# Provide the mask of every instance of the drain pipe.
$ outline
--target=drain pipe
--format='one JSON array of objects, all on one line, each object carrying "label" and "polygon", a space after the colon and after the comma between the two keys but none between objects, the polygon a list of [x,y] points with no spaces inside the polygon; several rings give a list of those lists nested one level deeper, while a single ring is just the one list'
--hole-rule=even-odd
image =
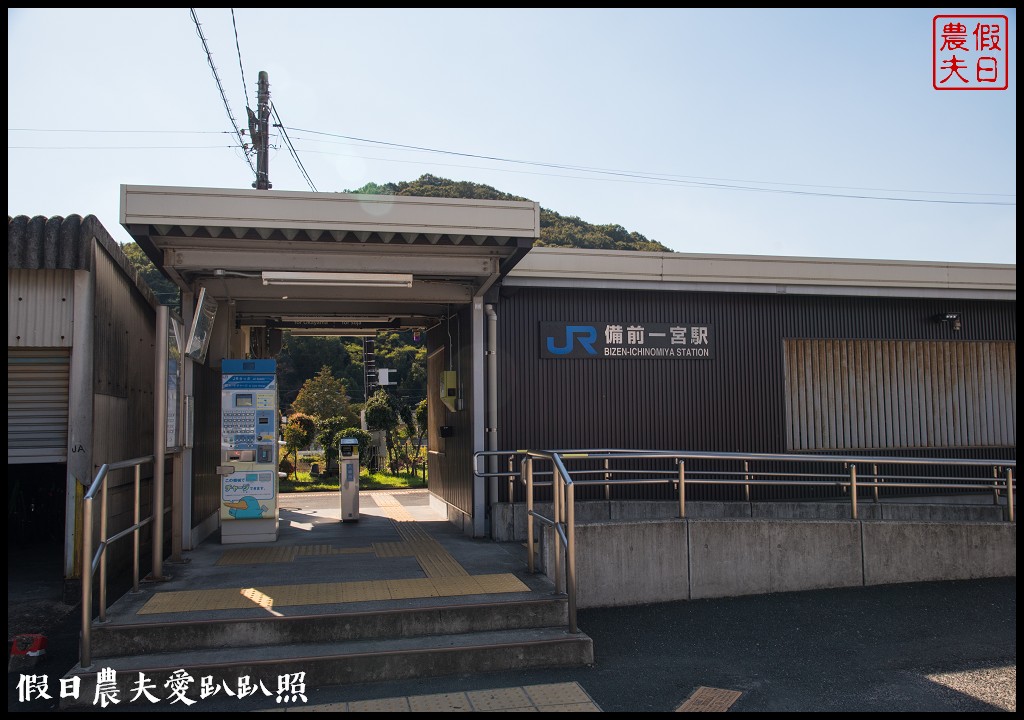
[{"label": "drain pipe", "polygon": [[[497,317],[493,304],[486,304],[485,309],[488,324],[487,343],[487,399],[488,403],[486,428],[487,438],[487,449],[491,451],[497,450],[497,426],[498,422],[497,399],[497,340],[496,335]],[[498,501],[498,479],[495,475],[498,465],[497,456],[489,456],[487,466],[490,474],[488,488],[489,499],[492,505]]]}]

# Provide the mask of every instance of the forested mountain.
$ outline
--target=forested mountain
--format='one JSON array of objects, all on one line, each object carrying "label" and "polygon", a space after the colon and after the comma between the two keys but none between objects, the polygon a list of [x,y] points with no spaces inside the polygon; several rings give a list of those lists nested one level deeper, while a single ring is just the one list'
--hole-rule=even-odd
[{"label": "forested mountain", "polygon": [[[304,382],[327,366],[333,376],[343,381],[351,401],[358,404],[364,400],[362,342],[356,339],[335,337],[292,337],[287,334],[282,351],[278,358],[278,371],[282,405],[285,410],[295,398]],[[671,251],[667,246],[616,224],[595,225],[575,216],[565,216],[542,206],[540,214],[541,236],[535,246],[549,246],[641,251]],[[398,384],[390,390],[400,404],[413,406],[426,395],[425,347],[421,339],[410,332],[383,331],[376,338],[376,351],[379,367],[395,368]],[[426,174],[415,180],[381,184],[371,183],[350,192],[355,193],[493,200],[528,200],[482,184],[447,179]],[[137,245],[128,242],[124,247],[128,257],[165,304],[177,304],[177,288],[160,274]]]},{"label": "forested mountain", "polygon": [[[575,216],[566,216],[542,206],[540,214],[541,230],[540,239],[534,246],[550,246],[643,251],[671,251],[667,246],[616,224],[596,225]],[[457,181],[426,174],[416,180],[382,184],[370,183],[355,190],[345,191],[355,193],[494,200],[525,200],[529,199],[502,192],[490,186],[464,181]]]}]

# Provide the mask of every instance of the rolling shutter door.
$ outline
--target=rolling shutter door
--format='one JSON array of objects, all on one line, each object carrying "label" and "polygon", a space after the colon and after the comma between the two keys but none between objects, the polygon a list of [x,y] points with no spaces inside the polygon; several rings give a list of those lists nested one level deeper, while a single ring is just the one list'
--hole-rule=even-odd
[{"label": "rolling shutter door", "polygon": [[69,350],[60,348],[26,349],[9,347],[8,356],[8,464],[19,464],[67,461],[67,448],[69,376]]}]

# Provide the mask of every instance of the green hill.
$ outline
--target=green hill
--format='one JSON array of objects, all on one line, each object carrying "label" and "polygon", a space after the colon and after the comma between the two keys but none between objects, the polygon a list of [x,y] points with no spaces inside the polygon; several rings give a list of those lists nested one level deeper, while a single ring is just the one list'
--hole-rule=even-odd
[{"label": "green hill", "polygon": [[[541,233],[535,246],[550,246],[621,250],[658,251],[672,251],[667,246],[616,224],[594,225],[575,216],[565,216],[552,210],[542,207],[540,213]],[[354,193],[494,200],[525,200],[529,199],[502,192],[490,186],[464,181],[457,181],[426,174],[413,181],[383,184],[369,183],[355,190],[345,191]]]}]

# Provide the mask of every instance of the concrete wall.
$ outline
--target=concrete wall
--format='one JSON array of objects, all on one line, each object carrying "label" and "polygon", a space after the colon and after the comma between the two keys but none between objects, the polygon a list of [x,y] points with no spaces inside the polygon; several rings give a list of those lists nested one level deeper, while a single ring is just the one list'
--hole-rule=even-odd
[{"label": "concrete wall", "polygon": [[[739,502],[695,501],[686,503],[686,514],[689,519],[717,519],[740,518],[823,520],[850,520],[851,508],[848,502],[783,501],[771,502]],[[1004,520],[1005,506],[992,505],[987,498],[975,498],[975,504],[891,502],[874,503],[862,500],[858,505],[859,520],[888,520],[942,522],[1000,522]],[[595,501],[577,501],[575,508],[577,522],[632,521],[679,518],[678,503],[673,501],[630,500]],[[492,506],[490,538],[500,542],[525,541],[527,532],[527,516],[525,503],[497,503]],[[537,503],[535,510],[548,518],[551,514],[551,503]]]},{"label": "concrete wall", "polygon": [[[581,608],[635,605],[668,601],[905,582],[1016,576],[1016,525],[1007,523],[836,521],[752,519],[677,519],[581,524],[576,529],[577,606]],[[537,532],[543,538],[541,554],[543,570],[551,577],[554,573],[552,531],[548,526]]]}]

